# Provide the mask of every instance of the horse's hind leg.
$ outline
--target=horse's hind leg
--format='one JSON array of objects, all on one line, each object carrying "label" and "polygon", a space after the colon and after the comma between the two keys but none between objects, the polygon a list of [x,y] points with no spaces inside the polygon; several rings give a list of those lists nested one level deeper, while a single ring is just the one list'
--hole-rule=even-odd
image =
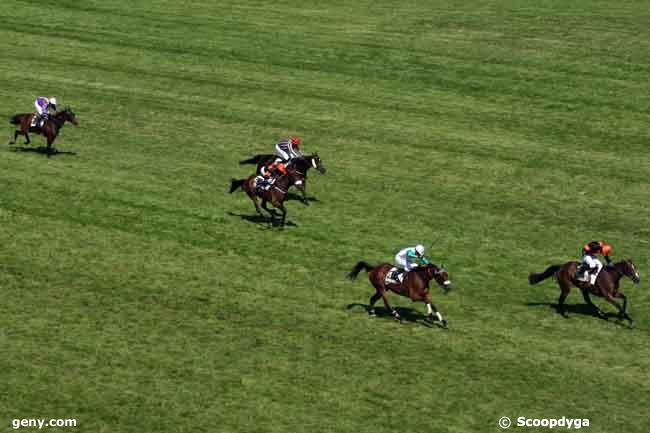
[{"label": "horse's hind leg", "polygon": [[16,129],[14,133],[14,137],[13,140],[9,141],[9,144],[12,145],[16,143],[17,139],[18,136],[22,134],[22,131]]},{"label": "horse's hind leg", "polygon": [[388,300],[388,294],[386,290],[382,288],[383,289],[379,289],[380,296],[381,296],[386,307],[391,313],[395,318],[401,322],[401,317],[397,311],[393,309]]},{"label": "horse's hind leg", "polygon": [[566,309],[565,301],[570,291],[570,286],[563,285],[561,284],[560,286],[561,292],[560,296],[558,300],[558,311],[563,317],[568,318],[568,313]]},{"label": "horse's hind leg", "polygon": [[374,317],[375,313],[374,304],[381,298],[381,294],[377,291],[371,297],[369,301],[368,314]]}]

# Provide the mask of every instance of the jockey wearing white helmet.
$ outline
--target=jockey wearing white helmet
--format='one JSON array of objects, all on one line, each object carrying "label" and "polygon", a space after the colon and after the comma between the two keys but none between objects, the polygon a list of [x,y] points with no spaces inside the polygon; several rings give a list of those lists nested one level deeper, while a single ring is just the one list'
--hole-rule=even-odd
[{"label": "jockey wearing white helmet", "polygon": [[410,271],[418,267],[420,263],[426,265],[430,263],[428,259],[424,255],[425,249],[423,245],[419,244],[413,247],[408,247],[401,250],[395,255],[395,261],[398,268],[389,276],[391,280],[401,283],[403,280],[405,273]]},{"label": "jockey wearing white helmet", "polygon": [[414,247],[408,247],[403,249],[399,251],[395,257],[396,264],[407,272],[412,270],[419,266],[419,262],[420,263],[425,265],[430,263],[428,259],[424,255],[425,249],[423,245],[419,244]]}]

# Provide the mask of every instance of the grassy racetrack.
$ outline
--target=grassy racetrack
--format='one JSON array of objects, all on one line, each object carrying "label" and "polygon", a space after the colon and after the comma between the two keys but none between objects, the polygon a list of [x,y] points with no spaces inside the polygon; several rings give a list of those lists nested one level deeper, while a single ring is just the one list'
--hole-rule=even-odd
[{"label": "grassy racetrack", "polygon": [[[0,399],[0,431],[9,431],[14,418],[76,418],[78,427],[46,431],[138,433],[169,432],[279,433],[496,432],[498,418],[589,418],[589,432],[647,433],[650,359],[650,215],[647,204],[650,188],[650,13],[646,1],[327,1],[85,0],[4,0],[0,9],[0,118],[31,110],[36,95],[53,96],[76,111],[80,127],[65,126],[55,145],[63,153],[50,158],[4,145],[0,149]],[[526,275],[577,257],[582,244],[602,238],[614,245],[613,259],[633,258],[642,277],[640,286],[623,280],[637,329],[590,316],[577,289],[569,297],[571,317],[564,320],[553,307],[560,292],[552,280],[530,287]],[[310,173],[308,191],[317,199],[307,208],[295,199],[287,202],[289,226],[284,232],[250,221],[255,209],[244,193],[227,194],[228,181],[251,173],[236,161],[271,149],[276,138],[300,134],[305,152],[319,152],[329,173]],[[450,331],[424,326],[424,306],[392,295],[392,302],[410,318],[403,326],[387,316],[368,318],[363,306],[373,292],[364,272],[354,284],[343,277],[358,260],[391,261],[398,249],[422,241],[434,263],[444,263],[458,289],[445,296],[434,288],[434,302],[450,323]],[[615,309],[600,299],[595,301],[609,313]],[[3,138],[14,132],[4,119]],[[549,431],[512,426],[513,431]],[[36,148],[44,139],[32,136]]]}]

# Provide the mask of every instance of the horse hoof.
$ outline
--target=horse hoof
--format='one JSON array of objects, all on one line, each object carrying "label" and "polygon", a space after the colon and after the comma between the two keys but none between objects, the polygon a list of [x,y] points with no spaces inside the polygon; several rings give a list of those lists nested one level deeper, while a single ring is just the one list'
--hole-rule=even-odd
[{"label": "horse hoof", "polygon": [[376,316],[376,313],[374,309],[369,309],[368,311],[368,315],[370,316],[374,316],[372,317]]},{"label": "horse hoof", "polygon": [[569,317],[569,314],[567,312],[563,312],[562,314],[561,312],[562,317],[566,319],[570,318]]},{"label": "horse hoof", "polygon": [[442,328],[444,329],[448,329],[448,323],[447,321],[443,319],[443,321],[441,323]]}]

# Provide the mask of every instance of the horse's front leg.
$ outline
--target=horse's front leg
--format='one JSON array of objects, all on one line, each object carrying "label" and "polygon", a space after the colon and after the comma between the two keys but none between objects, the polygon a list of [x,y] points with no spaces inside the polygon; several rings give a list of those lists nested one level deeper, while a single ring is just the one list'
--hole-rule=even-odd
[{"label": "horse's front leg", "polygon": [[[623,293],[618,293],[614,296],[607,294],[606,297],[607,301],[616,307],[619,311],[619,317],[626,319],[630,322],[630,327],[634,327],[635,322],[627,312],[627,298]],[[623,305],[622,307],[615,301],[614,297],[623,299]]]},{"label": "horse's front leg", "polygon": [[268,202],[267,200],[263,200],[262,202],[262,206],[268,213],[271,217],[270,224],[272,227],[275,223],[275,219],[276,213],[273,209],[268,208],[267,204]]},{"label": "horse's front leg", "polygon": [[283,203],[279,203],[279,210],[280,210],[282,214],[281,222],[281,226],[283,229],[285,225],[287,212],[285,207],[284,207]]},{"label": "horse's front leg", "polygon": [[612,296],[614,296],[614,298],[618,298],[623,300],[623,304],[622,309],[623,313],[627,314],[628,299],[627,298],[623,293],[618,292]]},{"label": "horse's front leg", "polygon": [[585,301],[591,308],[595,310],[597,315],[601,318],[607,320],[607,315],[597,306],[593,303],[590,297],[588,289],[582,288],[581,289],[581,290],[583,297]]},{"label": "horse's front leg", "polygon": [[47,136],[47,150],[48,158],[53,152],[53,143],[56,137],[56,135],[52,136]]},{"label": "horse's front leg", "polygon": [[428,293],[424,301],[427,307],[428,320],[433,323],[437,319],[440,323],[442,327],[447,328],[447,321],[443,318],[441,314],[436,308],[432,301],[430,293]]},{"label": "horse's front leg", "polygon": [[302,194],[302,201],[304,205],[309,206],[309,202],[307,197],[306,188],[306,182],[304,179],[298,187]]}]

